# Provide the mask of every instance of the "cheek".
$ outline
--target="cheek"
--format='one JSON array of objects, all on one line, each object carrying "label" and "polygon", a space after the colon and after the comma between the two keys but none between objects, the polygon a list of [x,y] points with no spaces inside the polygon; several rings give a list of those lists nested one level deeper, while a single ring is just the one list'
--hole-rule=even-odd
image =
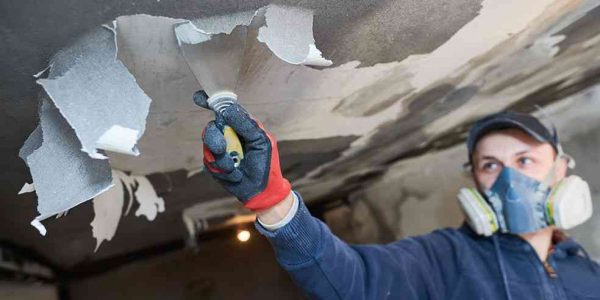
[{"label": "cheek", "polygon": [[497,173],[489,174],[491,173],[476,172],[475,175],[476,180],[483,188],[488,189],[492,186],[496,179],[498,175]]}]

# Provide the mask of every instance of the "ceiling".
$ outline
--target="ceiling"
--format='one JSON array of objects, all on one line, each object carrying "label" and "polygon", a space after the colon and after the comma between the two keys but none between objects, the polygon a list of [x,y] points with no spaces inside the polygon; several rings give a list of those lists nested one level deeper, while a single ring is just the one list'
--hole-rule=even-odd
[{"label": "ceiling", "polygon": [[[153,34],[150,30],[141,32],[131,29],[135,22],[155,27],[166,20],[148,16],[120,17],[141,14],[181,19],[189,19],[256,9],[271,3],[266,1],[86,1],[11,1],[0,2],[0,152],[0,229],[0,239],[32,250],[63,269],[75,269],[87,264],[181,239],[186,234],[180,215],[183,209],[199,202],[225,197],[226,193],[203,173],[187,178],[180,170],[198,167],[202,157],[193,156],[202,125],[211,115],[194,108],[186,98],[195,88],[193,81],[177,92],[166,74],[161,80],[168,88],[153,89],[155,71],[162,65],[147,63],[153,57],[151,49],[141,56],[142,44],[137,43],[143,34]],[[392,162],[462,142],[466,127],[478,116],[506,108],[533,110],[533,105],[553,102],[600,81],[600,40],[600,9],[595,1],[450,1],[403,1],[281,1],[277,3],[314,9],[313,31],[317,46],[334,65],[328,68],[291,67],[271,59],[261,65],[265,71],[255,76],[248,76],[244,89],[248,106],[279,138],[283,172],[313,205],[341,197],[376,177]],[[161,188],[161,175],[153,177],[158,191],[165,192],[166,211],[151,222],[130,215],[122,218],[116,236],[95,252],[90,223],[94,216],[92,203],[85,203],[70,211],[67,217],[47,222],[48,236],[42,238],[29,223],[37,214],[35,194],[16,195],[23,183],[31,179],[26,166],[17,156],[19,148],[38,122],[38,99],[42,91],[32,76],[46,67],[52,55],[94,28],[116,19],[122,23],[123,50],[119,57],[153,101],[148,120],[150,127],[140,142],[141,160],[115,155],[110,160],[119,169],[147,174],[166,173],[173,182],[168,188]],[[166,112],[176,120],[175,137],[165,137],[151,124],[164,124],[165,120],[155,117]],[[281,100],[278,115],[265,108],[270,99]],[[164,102],[171,95],[177,95],[180,110],[174,110]],[[327,99],[298,105],[301,99]],[[191,148],[177,144],[181,139]],[[194,115],[189,118],[186,105]]]}]

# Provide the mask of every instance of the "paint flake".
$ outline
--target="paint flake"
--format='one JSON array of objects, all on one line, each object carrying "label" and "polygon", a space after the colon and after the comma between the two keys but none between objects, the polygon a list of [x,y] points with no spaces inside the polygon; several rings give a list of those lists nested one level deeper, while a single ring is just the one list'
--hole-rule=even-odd
[{"label": "paint flake", "polygon": [[36,150],[41,147],[43,141],[42,130],[41,126],[39,124],[29,136],[22,147],[19,152],[19,157],[27,163],[27,158]]},{"label": "paint flake", "polygon": [[281,59],[291,64],[296,64],[322,66],[329,66],[333,62],[323,58],[320,51],[316,48],[313,33],[313,11],[300,8],[280,6],[276,5],[271,5],[266,8],[265,16],[266,24],[259,29],[258,40],[264,43]]},{"label": "paint flake", "polygon": [[[122,215],[127,215],[132,206],[135,198],[140,205],[136,212],[136,216],[144,215],[149,221],[153,221],[158,213],[165,211],[163,198],[158,197],[150,181],[145,176],[131,176],[121,171],[112,169],[113,187],[94,198],[93,203],[95,216],[91,223],[93,236],[96,238],[96,247],[94,251],[97,251],[103,241],[109,241],[114,237]],[[130,201],[124,213],[123,209],[126,197]]]},{"label": "paint flake", "polygon": [[[146,118],[151,100],[141,89],[127,69],[116,57],[117,50],[113,31],[106,27],[100,27],[77,41],[74,45],[57,53],[52,60],[48,78],[37,81],[45,90],[61,113],[74,130],[81,143],[81,148],[93,158],[106,158],[98,149],[108,150],[123,153],[137,155],[138,151],[135,144],[144,132]],[[127,128],[126,132],[118,129]],[[135,132],[135,137],[128,136]],[[125,139],[122,133],[126,133]]]},{"label": "paint flake", "polygon": [[100,245],[104,240],[109,241],[112,239],[116,232],[122,213],[124,202],[124,190],[121,178],[123,173],[119,171],[113,170],[112,173],[113,179],[112,184],[114,186],[107,191],[94,198],[93,202],[94,212],[95,216],[91,223],[93,237],[96,238],[96,246],[94,251],[97,251]]},{"label": "paint flake", "polygon": [[[21,150],[30,169],[38,198],[38,208],[39,216],[32,221],[32,225],[36,227],[43,236],[47,232],[40,221],[65,211],[77,205],[94,197],[111,187],[111,176],[108,161],[104,160],[95,160],[79,150],[80,144],[72,129],[49,99],[43,99],[40,116],[40,130],[36,129]],[[30,151],[40,138],[37,132],[41,132],[43,142],[37,149]]]},{"label": "paint flake", "polygon": [[165,204],[163,198],[158,196],[154,188],[146,177],[142,176],[136,176],[134,180],[138,183],[137,189],[135,192],[135,197],[139,205],[139,206],[135,213],[135,216],[139,216],[144,215],[149,221],[153,221],[156,217],[159,212],[165,212]]},{"label": "paint flake", "polygon": [[35,190],[35,185],[34,187],[33,183],[25,183],[21,189],[18,193],[18,195],[20,195],[26,193],[34,192]]}]

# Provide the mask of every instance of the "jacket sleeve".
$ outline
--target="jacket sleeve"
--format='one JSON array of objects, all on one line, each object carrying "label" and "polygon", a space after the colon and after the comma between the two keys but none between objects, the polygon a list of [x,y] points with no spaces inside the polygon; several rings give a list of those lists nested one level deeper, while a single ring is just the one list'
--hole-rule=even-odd
[{"label": "jacket sleeve", "polygon": [[300,196],[296,194],[300,201],[296,214],[287,225],[274,231],[268,231],[257,222],[257,229],[269,239],[274,248],[279,264],[290,273],[293,279],[311,298],[320,299],[381,299],[385,298],[420,299],[429,298],[428,290],[431,290],[431,283],[426,274],[430,272],[430,265],[417,256],[421,253],[419,243],[408,240],[386,245],[374,245],[350,246],[335,236],[324,223],[310,215]]}]

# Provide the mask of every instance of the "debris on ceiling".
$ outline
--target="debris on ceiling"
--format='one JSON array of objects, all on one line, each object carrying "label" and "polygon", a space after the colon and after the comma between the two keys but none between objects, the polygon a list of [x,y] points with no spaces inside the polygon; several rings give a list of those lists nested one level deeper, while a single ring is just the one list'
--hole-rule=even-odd
[{"label": "debris on ceiling", "polygon": [[[124,173],[114,169],[111,177],[107,151],[139,156],[140,152],[136,145],[145,130],[151,100],[137,83],[135,79],[118,57],[118,44],[128,48],[128,38],[124,36],[124,43],[118,43],[119,30],[123,26],[119,18],[109,26],[105,25],[91,32],[54,56],[47,68],[35,76],[41,76],[47,72],[47,77],[37,80],[47,95],[40,110],[42,125],[35,130],[22,148],[22,156],[30,168],[38,197],[40,215],[31,223],[45,236],[46,230],[40,221],[69,209],[96,196],[94,204],[96,218],[92,221],[93,233],[98,240],[97,249],[102,240],[110,240],[116,230],[124,197],[123,180],[113,176]],[[266,44],[276,56],[292,64],[331,65],[330,61],[323,59],[315,46],[312,34],[312,12],[302,9],[272,5],[253,12],[246,12],[190,21],[144,16],[132,16],[148,22],[168,21],[165,33],[161,38],[169,40],[173,58],[181,60],[181,56],[176,47],[201,43],[210,41],[213,35],[228,34],[238,26],[249,27],[254,19],[258,19],[257,34],[252,39]],[[151,222],[157,213],[165,210],[164,201],[155,194],[151,184],[144,176],[137,176],[133,178],[136,187],[128,186],[127,191],[135,190],[134,194],[140,205],[135,215],[145,215]],[[44,121],[49,118],[61,125],[55,136],[50,135],[51,129]],[[156,39],[154,31],[148,36],[130,37],[146,44]],[[159,100],[164,106],[176,106],[168,96]],[[180,136],[175,133],[170,147],[177,148]],[[63,147],[52,147],[53,158],[43,151],[55,143]],[[62,177],[55,176],[59,168],[70,173]],[[241,50],[253,51],[252,44]],[[55,161],[56,156],[63,157],[61,161]],[[204,59],[196,54],[193,59]],[[62,184],[56,184],[56,179],[60,179]],[[156,81],[151,84],[155,86],[161,83]],[[152,77],[159,71],[153,70]],[[141,170],[129,169],[135,173]],[[162,46],[155,43],[154,48]],[[79,172],[72,172],[76,167]],[[243,57],[249,60],[254,57]]]},{"label": "debris on ceiling", "polygon": [[[201,87],[181,53],[175,29],[189,29],[191,39],[180,43],[194,42],[246,26],[254,39],[245,50],[237,92],[240,102],[278,138],[283,171],[309,205],[338,199],[361,187],[384,172],[394,162],[460,143],[470,122],[483,115],[511,107],[527,111],[557,101],[597,83],[600,79],[599,3],[595,1],[545,0],[517,1],[466,0],[446,2],[431,0],[382,1],[375,4],[363,3],[304,1],[300,9],[293,0],[267,6],[265,1],[237,1],[235,6],[211,2],[214,9],[199,3],[174,6],[166,1],[123,1],[111,11],[78,15],[74,20],[65,12],[65,22],[53,23],[55,18],[35,18],[40,33],[8,17],[0,20],[11,24],[14,31],[0,32],[15,48],[0,58],[4,62],[15,60],[0,74],[8,85],[0,87],[0,96],[5,104],[0,122],[18,124],[17,129],[0,138],[6,145],[3,154],[15,156],[27,133],[32,132],[19,153],[32,173],[30,179],[19,163],[7,162],[5,167],[18,175],[4,178],[10,183],[1,191],[6,197],[4,211],[19,210],[12,219],[4,214],[0,225],[16,229],[3,235],[13,241],[27,235],[27,244],[64,266],[115,256],[202,232],[211,218],[226,219],[239,213],[234,206],[226,208],[226,194],[202,172],[201,130],[214,114],[195,106],[190,96]],[[94,202],[69,211],[68,219],[44,223],[50,232],[70,232],[43,239],[32,235],[20,219],[31,219],[33,190],[38,198],[38,214],[34,223],[43,231],[40,220],[63,212],[94,197]],[[30,76],[44,68],[51,55],[49,67],[38,74],[42,90],[38,90]],[[32,118],[38,106],[40,124],[34,131]],[[92,258],[88,255],[104,241],[109,241]],[[24,8],[20,13],[28,15],[46,13]],[[202,203],[211,203],[220,209],[209,209]],[[87,7],[91,2],[67,5]],[[282,40],[296,41],[289,48]],[[299,29],[289,24],[303,24]]]}]

